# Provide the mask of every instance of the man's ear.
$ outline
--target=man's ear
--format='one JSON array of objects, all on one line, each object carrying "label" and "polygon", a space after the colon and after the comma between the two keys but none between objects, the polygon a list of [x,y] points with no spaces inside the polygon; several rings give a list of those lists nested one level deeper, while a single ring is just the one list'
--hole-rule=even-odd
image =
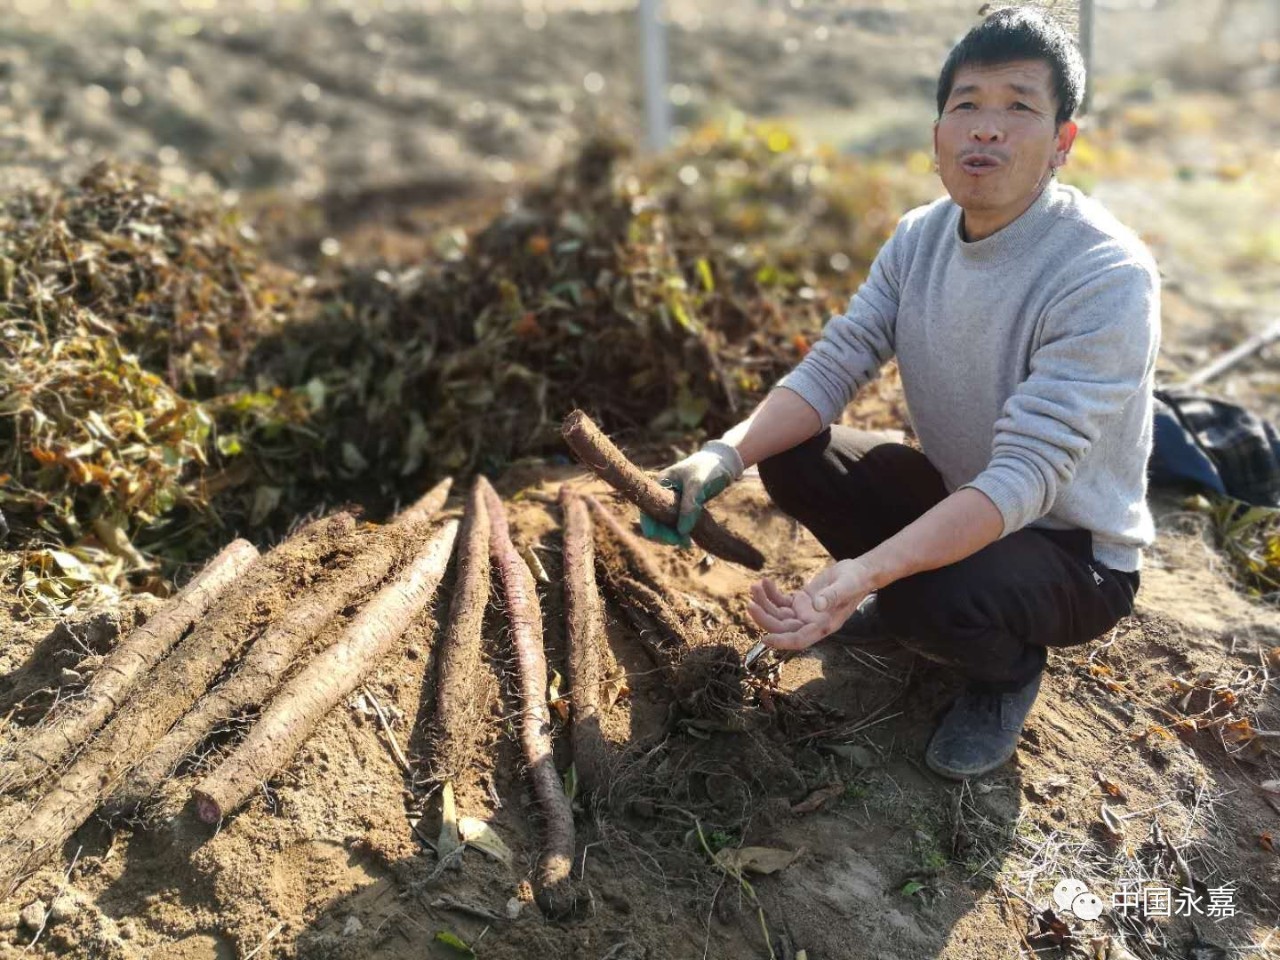
[{"label": "man's ear", "polygon": [[1074,121],[1068,120],[1060,124],[1058,130],[1053,164],[1055,168],[1065,165],[1072,146],[1078,132],[1078,126]]}]

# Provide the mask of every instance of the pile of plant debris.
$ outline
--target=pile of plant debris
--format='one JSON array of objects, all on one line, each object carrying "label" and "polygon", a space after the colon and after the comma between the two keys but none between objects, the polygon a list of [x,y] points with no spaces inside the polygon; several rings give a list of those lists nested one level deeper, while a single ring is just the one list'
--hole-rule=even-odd
[{"label": "pile of plant debris", "polygon": [[[215,420],[236,423],[255,402],[242,392],[240,376],[247,347],[293,310],[296,279],[261,262],[235,212],[206,203],[163,196],[152,173],[103,163],[94,167],[73,187],[48,186],[15,195],[0,212],[0,502],[13,533],[7,546],[26,548],[22,556],[10,555],[7,579],[17,579],[23,599],[38,609],[64,606],[85,588],[160,586],[150,554],[171,564],[202,561],[223,540],[225,523],[209,505],[224,454],[236,452],[214,438]],[[279,408],[282,398],[267,396],[268,405]]]},{"label": "pile of plant debris", "polygon": [[496,472],[522,457],[560,454],[558,420],[575,405],[590,410],[611,433],[652,440],[723,429],[735,422],[803,355],[829,315],[842,307],[907,202],[888,171],[799,147],[784,129],[746,126],[705,130],[657,165],[632,159],[622,143],[598,137],[574,161],[533,187],[478,232],[452,231],[441,257],[395,274],[377,265],[351,269],[317,294],[316,315],[265,341],[250,363],[256,375],[319,398],[316,421],[328,447],[314,477],[368,501],[449,473]]},{"label": "pile of plant debris", "polygon": [[888,171],[801,147],[780,127],[741,125],[706,129],[661,162],[641,164],[618,142],[602,138],[480,228],[453,227],[441,255],[395,275],[377,264],[351,267],[319,285],[266,262],[236,210],[190,198],[165,197],[148,172],[99,164],[73,187],[18,194],[4,209],[0,226],[4,387],[0,389],[0,503],[14,530],[7,576],[36,607],[64,607],[90,585],[159,589],[178,564],[202,562],[234,531],[251,527],[270,537],[320,504],[350,497],[383,512],[404,494],[446,474],[496,473],[519,458],[561,454],[557,423],[567,410],[582,405],[623,438],[661,441],[724,428],[743,414],[803,354],[830,312],[839,309],[906,204]]}]

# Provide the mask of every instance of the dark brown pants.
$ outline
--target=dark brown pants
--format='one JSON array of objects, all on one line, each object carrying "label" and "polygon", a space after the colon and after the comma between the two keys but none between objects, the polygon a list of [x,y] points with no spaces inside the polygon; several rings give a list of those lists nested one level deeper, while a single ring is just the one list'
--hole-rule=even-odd
[{"label": "dark brown pants", "polygon": [[[954,666],[964,675],[995,690],[1008,690],[1026,683],[1044,667],[1048,647],[1081,644],[1099,636],[1132,611],[1139,574],[1111,570],[1093,558],[1091,533],[1084,530],[1051,531],[1025,527],[954,564],[901,579],[879,591],[878,606],[887,628],[907,646],[928,657]],[[875,434],[834,426],[790,450],[759,463],[759,473],[774,504],[804,525],[837,560],[858,557],[899,531],[947,496],[940,474],[923,453]]]}]

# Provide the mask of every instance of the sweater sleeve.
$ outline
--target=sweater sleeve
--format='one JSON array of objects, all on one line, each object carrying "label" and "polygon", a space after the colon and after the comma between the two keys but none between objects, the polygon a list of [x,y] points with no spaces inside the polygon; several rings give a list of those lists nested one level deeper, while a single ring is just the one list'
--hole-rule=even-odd
[{"label": "sweater sleeve", "polygon": [[992,455],[985,469],[966,486],[984,492],[1000,511],[1004,521],[1003,537],[1050,512],[1061,490],[1070,483],[1079,464],[1108,424],[1140,389],[1149,389],[1159,344],[1159,280],[1154,265],[1127,258],[1098,269],[1048,307],[1041,341],[1030,358],[1029,373],[1005,403],[995,427]]},{"label": "sweater sleeve", "polygon": [[875,258],[868,276],[851,299],[845,312],[831,317],[825,325],[820,338],[801,362],[776,384],[796,392],[819,413],[824,427],[835,421],[859,389],[878,375],[880,367],[894,356],[894,331],[898,308],[900,284],[899,250],[902,230],[900,225]]}]

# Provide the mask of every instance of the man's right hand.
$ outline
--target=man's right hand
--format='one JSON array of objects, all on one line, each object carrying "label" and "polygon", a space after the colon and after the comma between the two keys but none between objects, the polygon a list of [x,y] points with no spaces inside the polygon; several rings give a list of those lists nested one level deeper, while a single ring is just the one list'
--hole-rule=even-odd
[{"label": "man's right hand", "polygon": [[677,491],[680,497],[678,522],[675,528],[663,524],[646,514],[641,514],[641,530],[647,538],[663,543],[682,546],[690,546],[690,534],[707,502],[741,477],[744,467],[741,456],[731,444],[718,440],[708,442],[697,452],[662,471],[657,478],[662,486]]}]

